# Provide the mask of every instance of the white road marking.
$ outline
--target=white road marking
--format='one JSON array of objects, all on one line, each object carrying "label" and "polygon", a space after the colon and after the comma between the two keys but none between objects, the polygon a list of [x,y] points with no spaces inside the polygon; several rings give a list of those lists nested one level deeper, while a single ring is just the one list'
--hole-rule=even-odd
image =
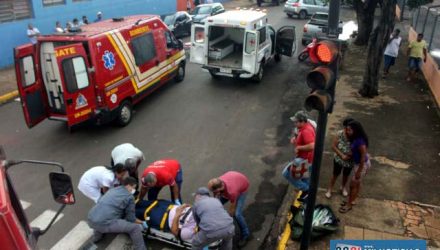
[{"label": "white road marking", "polygon": [[[55,216],[56,212],[52,210],[46,210],[35,219],[31,222],[31,227],[36,227],[41,229],[45,229],[46,227],[50,222],[53,218]],[[57,218],[54,223],[54,224],[60,220],[63,216],[62,212]]]},{"label": "white road marking", "polygon": [[78,249],[88,241],[93,235],[93,230],[88,226],[87,222],[83,221],[80,221],[76,226],[51,248],[51,250],[74,250]]},{"label": "white road marking", "polygon": [[31,204],[31,203],[21,200],[20,201],[21,205],[23,209],[24,210],[25,210],[32,205]]}]

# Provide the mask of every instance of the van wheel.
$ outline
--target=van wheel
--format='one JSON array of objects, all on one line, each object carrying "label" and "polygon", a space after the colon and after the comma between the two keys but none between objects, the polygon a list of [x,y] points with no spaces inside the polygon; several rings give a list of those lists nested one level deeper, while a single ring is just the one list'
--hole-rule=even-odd
[{"label": "van wheel", "polygon": [[177,72],[177,73],[174,79],[176,83],[183,81],[185,76],[185,66],[184,64],[180,64],[178,69]]},{"label": "van wheel", "polygon": [[290,13],[286,13],[286,15],[290,18],[292,18],[294,16]]},{"label": "van wheel", "polygon": [[122,103],[119,108],[118,115],[116,119],[117,124],[122,127],[123,127],[129,124],[132,118],[132,106],[130,102],[126,100],[127,101],[122,102]]},{"label": "van wheel", "polygon": [[220,77],[220,76],[216,74],[213,70],[209,70],[209,72],[212,78],[215,79],[219,79]]},{"label": "van wheel", "polygon": [[254,77],[253,79],[256,83],[260,83],[264,75],[263,65],[263,61],[260,65],[260,67],[258,72]]},{"label": "van wheel", "polygon": [[306,19],[307,15],[307,12],[305,10],[301,10],[299,13],[299,19]]},{"label": "van wheel", "polygon": [[276,53],[274,56],[275,63],[276,62],[280,62],[282,57],[281,56],[280,54]]}]

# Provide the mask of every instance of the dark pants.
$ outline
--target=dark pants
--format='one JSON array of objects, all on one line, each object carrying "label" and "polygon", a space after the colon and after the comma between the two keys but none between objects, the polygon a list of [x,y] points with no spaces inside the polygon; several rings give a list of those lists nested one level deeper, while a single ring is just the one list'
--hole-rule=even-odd
[{"label": "dark pants", "polygon": [[[175,181],[177,186],[178,186],[179,192],[178,197],[174,197],[174,195],[172,191],[171,192],[172,201],[173,201],[178,198],[181,203],[182,203],[181,194],[181,188],[183,180],[183,177],[182,168],[180,168],[177,174]],[[159,192],[161,191],[162,187],[153,187],[148,190],[148,200],[157,200]]]},{"label": "dark pants", "polygon": [[146,248],[142,233],[142,225],[133,223],[122,219],[116,219],[108,225],[102,226],[91,226],[94,231],[94,242],[102,238],[102,234],[109,233],[128,233],[133,243],[134,250],[145,250]]}]

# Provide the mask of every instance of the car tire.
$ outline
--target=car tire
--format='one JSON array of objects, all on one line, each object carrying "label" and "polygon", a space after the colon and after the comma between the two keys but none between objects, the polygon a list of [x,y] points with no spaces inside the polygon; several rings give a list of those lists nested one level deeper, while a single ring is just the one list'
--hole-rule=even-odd
[{"label": "car tire", "polygon": [[298,60],[302,62],[306,60],[309,56],[309,55],[308,51],[305,51],[301,52],[298,56]]},{"label": "car tire", "polygon": [[261,82],[264,75],[264,62],[261,62],[258,73],[253,77],[253,79],[255,83],[259,83]]},{"label": "car tire", "polygon": [[181,63],[178,68],[176,76],[175,75],[174,80],[177,84],[178,83],[184,80],[185,74],[185,64]]},{"label": "car tire", "polygon": [[274,56],[275,63],[276,62],[280,62],[282,58],[283,57],[279,54],[277,52]]},{"label": "car tire", "polygon": [[292,16],[294,15],[290,13],[286,13],[286,15],[290,18],[294,17]]},{"label": "car tire", "polygon": [[298,15],[299,19],[306,19],[307,17],[307,12],[305,10],[301,10]]},{"label": "car tire", "polygon": [[131,102],[127,100],[126,100],[122,102],[118,110],[118,113],[116,118],[116,122],[119,126],[123,127],[129,124],[131,121],[133,113],[132,108]]}]

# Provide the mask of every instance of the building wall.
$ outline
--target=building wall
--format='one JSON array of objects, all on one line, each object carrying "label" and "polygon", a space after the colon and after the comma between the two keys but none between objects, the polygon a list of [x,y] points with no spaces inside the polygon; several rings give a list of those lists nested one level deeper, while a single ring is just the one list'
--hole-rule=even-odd
[{"label": "building wall", "polygon": [[60,21],[64,28],[67,21],[71,21],[75,17],[79,19],[85,14],[92,23],[95,18],[98,11],[102,11],[104,19],[121,16],[140,14],[162,14],[175,12],[177,8],[177,0],[86,0],[78,2],[72,2],[72,0],[66,0],[64,5],[43,6],[42,0],[30,0],[33,11],[33,18],[2,23],[0,23],[0,33],[2,36],[0,50],[0,68],[4,68],[13,64],[13,47],[30,42],[26,34],[27,23],[31,23],[40,30],[41,34],[49,34],[53,32],[56,21]]}]

